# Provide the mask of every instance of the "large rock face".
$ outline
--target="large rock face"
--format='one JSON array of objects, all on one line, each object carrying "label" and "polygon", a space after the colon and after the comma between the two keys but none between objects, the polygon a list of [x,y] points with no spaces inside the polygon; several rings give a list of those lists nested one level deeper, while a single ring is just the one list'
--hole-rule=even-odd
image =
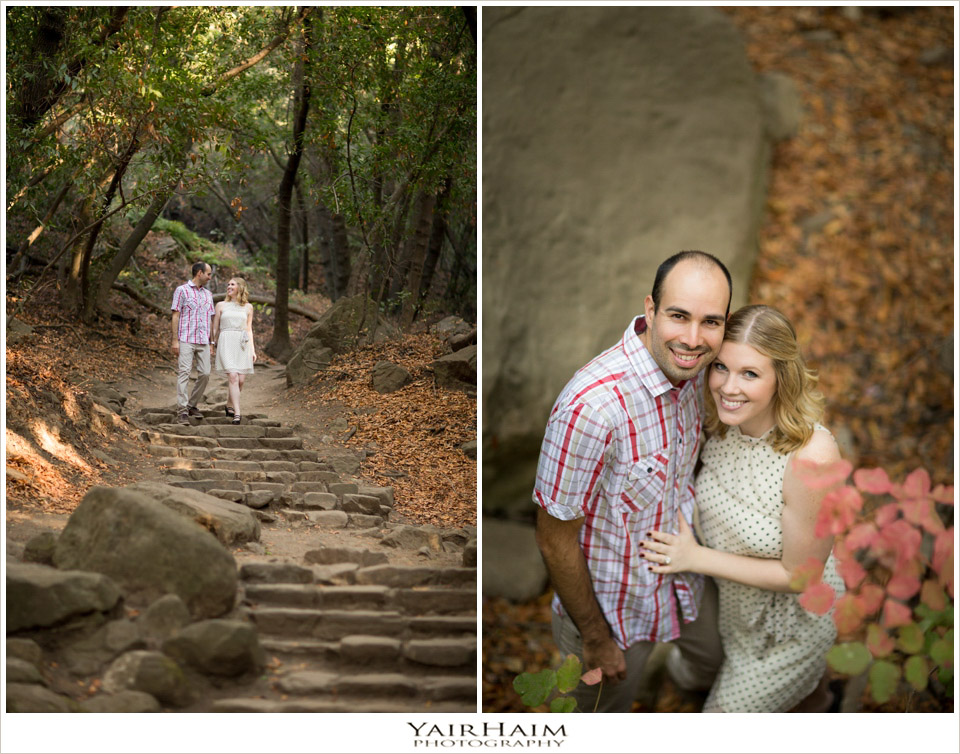
[{"label": "large rock face", "polygon": [[120,586],[128,603],[145,605],[168,593],[179,595],[195,618],[220,617],[234,606],[237,582],[236,564],[231,554],[207,531],[192,521],[134,490],[93,487],[71,516],[58,540],[54,559],[58,568],[92,571],[109,576]]},{"label": "large rock face", "polygon": [[490,7],[484,9],[483,302],[484,510],[528,507],[538,449],[549,410],[562,387],[579,367],[618,339],[632,317],[641,312],[659,262],[679,250],[701,248],[726,262],[734,278],[734,307],[744,303],[764,194],[769,151],[759,84],[747,61],[742,39],[722,11],[708,7]]}]

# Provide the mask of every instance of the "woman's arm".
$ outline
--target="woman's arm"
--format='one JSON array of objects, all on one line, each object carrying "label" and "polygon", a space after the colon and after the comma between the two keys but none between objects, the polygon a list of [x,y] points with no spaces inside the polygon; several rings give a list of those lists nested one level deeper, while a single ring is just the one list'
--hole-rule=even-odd
[{"label": "woman's arm", "polygon": [[[819,539],[814,536],[814,526],[825,491],[811,489],[797,478],[790,463],[785,471],[783,486],[784,507],[781,515],[782,535],[782,555],[780,559],[750,557],[711,549],[697,544],[689,527],[681,515],[679,533],[675,535],[653,531],[650,538],[640,543],[647,551],[643,555],[651,564],[650,569],[656,573],[673,573],[690,571],[728,580],[763,589],[782,592],[794,591],[790,586],[792,571],[812,556],[825,563],[832,549],[832,538]],[[826,465],[841,459],[834,439],[824,432],[815,432],[812,438],[796,455],[798,459]],[[671,558],[669,565],[663,564],[664,556]]]},{"label": "woman's arm", "polygon": [[222,302],[216,304],[215,309],[215,313],[211,331],[212,335],[212,343],[216,343],[218,339]]},{"label": "woman's arm", "polygon": [[252,360],[256,363],[257,357],[254,342],[252,326],[253,314],[253,305],[248,303],[247,305],[248,309],[247,314],[246,329],[248,333],[250,345],[252,350]]}]

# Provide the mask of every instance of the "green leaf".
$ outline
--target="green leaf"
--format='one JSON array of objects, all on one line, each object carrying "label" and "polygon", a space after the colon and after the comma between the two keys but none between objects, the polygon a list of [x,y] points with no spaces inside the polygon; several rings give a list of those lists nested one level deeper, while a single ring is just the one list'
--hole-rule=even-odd
[{"label": "green leaf", "polygon": [[920,627],[913,622],[898,629],[898,637],[897,644],[899,648],[907,654],[915,654],[923,650],[924,642],[924,634]]},{"label": "green leaf", "polygon": [[883,703],[892,698],[900,679],[901,673],[899,666],[885,660],[879,660],[871,667],[869,675],[872,695],[876,702]]},{"label": "green leaf", "polygon": [[562,696],[556,698],[551,701],[550,708],[550,713],[570,713],[575,712],[577,705],[575,700],[571,697]]},{"label": "green leaf", "polygon": [[832,669],[848,675],[857,675],[861,673],[869,666],[872,659],[871,653],[862,642],[850,642],[836,645],[830,649],[826,656],[827,661]]},{"label": "green leaf", "polygon": [[580,660],[575,655],[569,654],[556,672],[557,676],[556,680],[558,691],[562,694],[568,693],[576,688],[579,683],[582,672],[582,665]]},{"label": "green leaf", "polygon": [[916,689],[921,691],[925,689],[927,685],[930,669],[926,659],[922,656],[918,655],[914,655],[907,660],[904,666],[904,676],[908,683]]},{"label": "green leaf", "polygon": [[[945,637],[937,640],[933,643],[930,649],[930,656],[937,665],[945,668],[952,667],[954,653],[952,636],[949,639]],[[952,631],[947,633],[952,634]]]},{"label": "green leaf", "polygon": [[524,673],[517,676],[513,683],[514,690],[520,695],[523,703],[528,706],[535,707],[543,704],[556,685],[556,674],[553,670],[547,669],[536,673]]}]

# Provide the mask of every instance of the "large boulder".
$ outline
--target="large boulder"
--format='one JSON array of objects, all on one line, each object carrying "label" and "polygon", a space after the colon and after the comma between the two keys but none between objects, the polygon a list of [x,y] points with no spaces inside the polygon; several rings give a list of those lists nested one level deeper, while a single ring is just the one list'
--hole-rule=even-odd
[{"label": "large boulder", "polygon": [[701,249],[722,258],[734,277],[733,309],[745,303],[756,250],[756,232],[762,216],[770,151],[760,84],[747,58],[743,38],[725,13],[714,7],[605,7],[586,4],[578,7],[490,7],[484,9],[483,205],[483,506],[486,511],[529,509],[537,455],[552,402],[575,371],[603,350],[615,344],[633,316],[641,312],[659,263],[678,250]]},{"label": "large boulder", "polygon": [[501,597],[517,602],[526,602],[542,595],[548,583],[548,574],[536,542],[534,526],[484,517],[483,526],[482,588],[485,597]]},{"label": "large boulder", "polygon": [[380,541],[381,545],[394,548],[410,550],[418,550],[425,547],[434,552],[442,551],[441,533],[434,525],[415,526],[411,525],[400,525],[388,531]]},{"label": "large boulder", "polygon": [[120,585],[128,602],[135,605],[147,605],[168,592],[181,597],[195,618],[210,618],[222,616],[234,606],[237,583],[236,563],[231,555],[206,529],[134,489],[93,487],[69,519],[57,542],[55,561],[59,568],[88,570],[107,575]]},{"label": "large boulder", "polygon": [[395,392],[411,382],[412,378],[410,372],[400,365],[385,360],[376,363],[371,372],[371,387],[380,394]]},{"label": "large boulder", "polygon": [[477,383],[477,345],[471,345],[442,357],[431,364],[434,373],[437,386],[443,388],[470,391],[476,391]]},{"label": "large boulder", "polygon": [[76,618],[96,614],[107,615],[118,605],[121,595],[117,584],[110,578],[99,573],[93,573],[76,570],[58,570],[45,565],[22,563],[8,563],[6,574],[6,629],[8,633],[29,629],[54,627]]},{"label": "large boulder", "polygon": [[63,663],[71,673],[77,676],[90,676],[99,672],[102,667],[120,655],[131,650],[142,649],[146,646],[137,625],[127,619],[119,619],[107,623],[91,635],[69,645],[62,652]]},{"label": "large boulder", "polygon": [[54,692],[41,685],[30,683],[26,684],[9,682],[6,686],[6,712],[35,713],[54,713],[77,712],[81,711],[79,704],[68,697]]},{"label": "large boulder", "polygon": [[380,317],[376,304],[363,294],[353,297],[340,299],[311,327],[302,343],[296,348],[287,364],[286,375],[288,387],[308,381],[319,370],[329,365],[332,356],[350,351],[358,346],[398,337],[399,331]]},{"label": "large boulder", "polygon": [[234,677],[261,670],[266,662],[266,655],[255,630],[250,624],[241,621],[225,620],[208,620],[191,624],[163,643],[163,652],[184,665],[192,667],[205,674],[228,677]]},{"label": "large boulder", "polygon": [[176,707],[187,706],[193,699],[192,689],[183,671],[174,660],[158,652],[139,650],[126,653],[115,660],[106,671],[103,678],[103,690],[114,695],[129,690],[144,692],[156,698],[160,703]]},{"label": "large boulder", "polygon": [[259,521],[249,507],[209,495],[198,490],[176,487],[158,482],[142,481],[126,487],[138,492],[193,520],[214,534],[222,544],[230,546],[250,541],[259,541],[261,530]]}]

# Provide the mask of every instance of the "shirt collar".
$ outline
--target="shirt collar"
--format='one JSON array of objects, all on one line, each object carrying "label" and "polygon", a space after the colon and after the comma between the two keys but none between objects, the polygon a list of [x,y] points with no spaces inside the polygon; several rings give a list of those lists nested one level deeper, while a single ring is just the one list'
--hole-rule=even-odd
[{"label": "shirt collar", "polygon": [[646,347],[637,332],[638,328],[642,332],[646,325],[644,315],[639,315],[632,320],[624,333],[622,342],[625,355],[641,384],[654,396],[664,395],[675,388],[678,394],[695,385],[697,378],[683,381],[675,387],[666,376]]}]

